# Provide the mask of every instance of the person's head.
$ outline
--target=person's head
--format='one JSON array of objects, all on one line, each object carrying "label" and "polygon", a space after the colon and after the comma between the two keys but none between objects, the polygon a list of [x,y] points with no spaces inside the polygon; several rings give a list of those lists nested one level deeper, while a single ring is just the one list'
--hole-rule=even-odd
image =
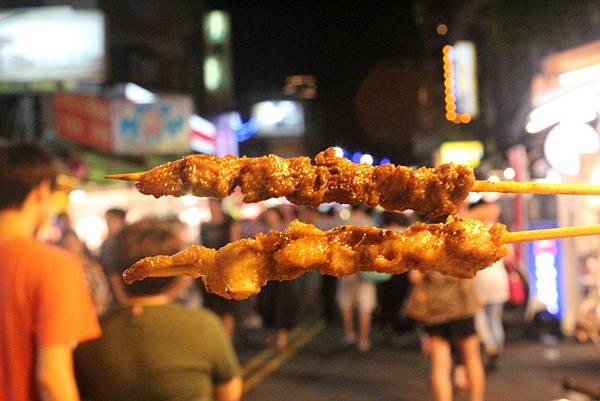
[{"label": "person's head", "polygon": [[77,235],[75,231],[71,230],[65,230],[60,241],[60,245],[69,252],[75,255],[82,255],[86,252],[83,244]]},{"label": "person's head", "polygon": [[55,223],[61,231],[63,231],[70,230],[72,225],[70,217],[68,213],[66,212],[62,212],[55,216]]},{"label": "person's head", "polygon": [[[114,275],[118,275],[121,283],[120,277],[124,270],[142,258],[157,255],[172,255],[182,249],[182,243],[174,232],[167,227],[154,221],[146,220],[131,225],[125,226],[117,236],[110,259],[112,263],[111,270]],[[174,276],[164,278],[151,278],[136,282],[130,285],[123,285],[125,293],[131,297],[139,296],[158,295],[164,293],[170,289],[174,281]]]},{"label": "person's head", "polygon": [[30,143],[23,143],[0,147],[0,213],[11,210],[26,211],[30,216],[35,232],[48,219],[52,200],[52,193],[54,189],[57,175],[57,170],[50,155],[38,145]]},{"label": "person's head", "polygon": [[470,205],[469,204],[468,217],[471,218],[480,220],[486,224],[489,225],[493,224],[499,221],[501,210],[500,205],[496,202],[487,202],[482,199]]},{"label": "person's head", "polygon": [[272,207],[267,209],[263,213],[263,219],[265,223],[269,229],[277,229],[277,230],[281,228],[281,226],[284,222],[285,217],[280,209],[276,207]]},{"label": "person's head", "polygon": [[113,208],[105,211],[105,218],[109,237],[113,236],[117,234],[122,230],[125,225],[126,215],[126,211],[122,209],[117,208]]},{"label": "person's head", "polygon": [[291,222],[291,221],[299,218],[300,216],[299,208],[294,205],[290,204],[284,204],[279,207],[279,209],[283,216],[285,222]]},{"label": "person's head", "polygon": [[372,210],[372,208],[370,208],[361,204],[357,205],[353,205],[351,206],[352,214],[363,216],[371,216]]},{"label": "person's head", "polygon": [[391,212],[385,211],[382,215],[382,226],[387,229],[399,230],[407,228],[411,223],[410,218],[406,214],[402,213]]},{"label": "person's head", "polygon": [[222,207],[222,202],[218,199],[212,199],[212,198],[208,200],[209,209],[211,217],[211,221],[216,222],[220,222],[225,219],[224,218],[224,213]]}]

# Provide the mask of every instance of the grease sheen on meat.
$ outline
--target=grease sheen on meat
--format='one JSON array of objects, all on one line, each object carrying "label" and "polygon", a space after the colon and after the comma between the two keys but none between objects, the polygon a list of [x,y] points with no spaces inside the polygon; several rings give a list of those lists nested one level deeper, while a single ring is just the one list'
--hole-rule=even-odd
[{"label": "grease sheen on meat", "polygon": [[246,202],[255,202],[272,198],[284,197],[298,205],[316,206],[322,203],[334,202],[346,204],[364,204],[370,206],[380,206],[385,209],[399,211],[411,209],[420,215],[436,217],[454,214],[467,196],[474,182],[473,170],[463,165],[445,164],[435,168],[422,167],[417,169],[389,164],[378,166],[354,163],[347,159],[335,156],[335,149],[329,148],[316,156],[314,165],[308,157],[283,158],[273,155],[254,158],[227,156],[222,158],[208,155],[188,155],[179,160],[156,167],[143,174],[136,186],[140,192],[158,197],[166,195],[180,196],[191,193],[197,196],[221,198],[229,195],[239,186]]},{"label": "grease sheen on meat", "polygon": [[507,251],[502,242],[506,227],[498,223],[488,230],[480,221],[449,217],[445,224],[432,224],[416,223],[403,232],[385,230],[369,227],[341,226],[328,231],[322,231],[312,225],[294,221],[284,232],[272,231],[266,234],[258,234],[255,239],[244,239],[229,244],[218,250],[195,245],[172,256],[159,256],[144,258],[124,272],[124,280],[129,283],[149,277],[188,275],[202,278],[208,290],[223,297],[233,299],[243,299],[260,292],[261,287],[269,280],[291,280],[311,270],[334,276],[345,276],[361,271],[372,271],[399,274],[411,269],[422,271],[434,271],[461,278],[473,278],[479,270],[489,266],[506,255]]}]

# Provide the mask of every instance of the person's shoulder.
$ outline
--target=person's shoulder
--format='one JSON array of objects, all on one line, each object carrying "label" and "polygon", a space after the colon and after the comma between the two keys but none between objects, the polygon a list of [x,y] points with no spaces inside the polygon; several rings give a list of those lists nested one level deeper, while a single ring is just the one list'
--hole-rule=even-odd
[{"label": "person's shoulder", "polygon": [[53,269],[59,269],[64,266],[68,266],[81,265],[77,258],[70,254],[65,250],[55,245],[34,239],[27,239],[11,244],[12,249],[11,254],[20,253],[26,255],[31,264],[43,267],[49,267]]},{"label": "person's shoulder", "polygon": [[34,241],[34,244],[31,248],[32,255],[41,263],[45,265],[49,265],[53,268],[59,268],[63,266],[80,266],[81,264],[77,258],[64,249],[57,246],[39,241]]},{"label": "person's shoulder", "polygon": [[103,333],[111,333],[111,332],[123,330],[123,327],[127,325],[127,321],[129,321],[131,314],[130,309],[127,307],[117,305],[110,308],[99,318],[99,322]]},{"label": "person's shoulder", "polygon": [[60,282],[66,291],[71,285],[79,282],[83,276],[83,266],[80,260],[63,249],[55,245],[49,244],[39,241],[32,241],[27,244],[26,257],[23,263],[27,263],[30,271],[40,277],[46,277],[42,279],[45,283],[51,276],[55,282]]},{"label": "person's shoulder", "polygon": [[110,322],[112,320],[116,319],[125,314],[128,312],[128,308],[122,306],[117,304],[110,307],[99,319],[100,323]]},{"label": "person's shoulder", "polygon": [[202,325],[216,325],[220,324],[220,318],[214,313],[206,308],[194,309],[189,308],[189,307],[174,303],[168,305],[168,309],[174,314],[182,316],[187,320],[194,321]]},{"label": "person's shoulder", "polygon": [[211,323],[220,324],[221,320],[217,314],[206,308],[201,308],[193,311],[197,314],[198,318]]}]

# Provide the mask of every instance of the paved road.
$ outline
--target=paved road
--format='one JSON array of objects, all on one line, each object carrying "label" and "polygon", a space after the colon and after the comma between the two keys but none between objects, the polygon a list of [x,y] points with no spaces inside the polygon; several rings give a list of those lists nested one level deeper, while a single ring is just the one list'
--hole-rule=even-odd
[{"label": "paved road", "polygon": [[[280,363],[272,363],[269,369],[258,375],[262,368],[254,365],[255,373],[249,372],[249,377],[254,379],[254,386],[243,398],[247,401],[430,401],[432,396],[428,378],[429,361],[419,353],[413,340],[412,345],[394,349],[379,347],[364,355],[351,350],[342,351],[336,345],[341,333],[339,328],[327,327],[317,333],[312,340],[304,334],[308,329],[299,334],[307,343],[303,348],[282,356]],[[518,340],[509,343],[501,362],[501,369],[488,377],[486,401],[548,401],[557,399],[564,395],[560,385],[564,376],[573,376],[596,381],[600,380],[600,353],[592,345],[567,342],[551,346],[532,341]],[[458,401],[467,400],[463,394],[456,397]]]}]

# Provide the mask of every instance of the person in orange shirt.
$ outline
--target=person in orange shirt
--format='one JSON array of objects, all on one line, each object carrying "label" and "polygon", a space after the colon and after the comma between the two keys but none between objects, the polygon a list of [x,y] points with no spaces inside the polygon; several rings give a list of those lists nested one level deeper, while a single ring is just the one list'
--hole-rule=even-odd
[{"label": "person in orange shirt", "polygon": [[73,371],[72,350],[78,342],[98,337],[100,330],[93,304],[86,285],[82,266],[76,259],[63,250],[36,240],[38,230],[48,218],[56,174],[56,170],[50,157],[41,147],[31,144],[17,144],[0,148],[0,401],[77,401],[79,397]]}]

